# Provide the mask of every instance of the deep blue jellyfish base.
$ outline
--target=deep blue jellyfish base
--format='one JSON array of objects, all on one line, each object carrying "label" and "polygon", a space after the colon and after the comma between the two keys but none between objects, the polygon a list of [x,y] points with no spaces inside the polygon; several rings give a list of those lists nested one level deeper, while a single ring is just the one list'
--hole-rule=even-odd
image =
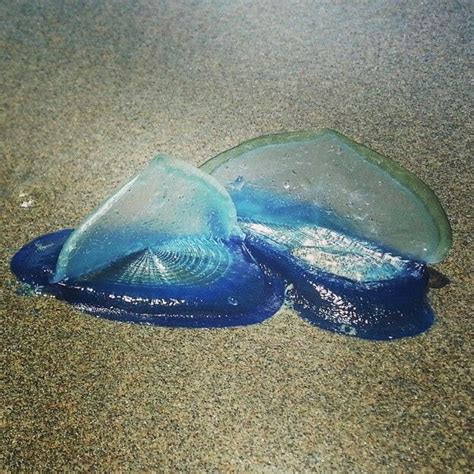
[{"label": "deep blue jellyfish base", "polygon": [[207,284],[185,285],[160,283],[155,285],[114,281],[114,268],[107,269],[100,273],[72,281],[68,280],[52,284],[57,260],[64,243],[74,230],[66,229],[39,237],[26,245],[15,254],[11,262],[11,270],[20,281],[36,289],[37,292],[49,295],[68,302],[81,311],[105,318],[128,322],[173,327],[208,328],[246,325],[261,322],[276,313],[283,303],[284,287],[281,278],[262,263],[257,263],[247,250],[244,243],[238,239],[230,240],[223,245],[230,256],[229,266],[223,274]]},{"label": "deep blue jellyfish base", "polygon": [[246,238],[247,246],[255,257],[283,276],[289,285],[286,295],[289,303],[308,322],[323,329],[351,336],[372,340],[388,340],[417,335],[429,329],[434,321],[434,314],[427,300],[428,271],[425,265],[412,261],[404,274],[385,281],[359,282],[316,269],[308,269],[287,253],[263,239],[251,233]]}]

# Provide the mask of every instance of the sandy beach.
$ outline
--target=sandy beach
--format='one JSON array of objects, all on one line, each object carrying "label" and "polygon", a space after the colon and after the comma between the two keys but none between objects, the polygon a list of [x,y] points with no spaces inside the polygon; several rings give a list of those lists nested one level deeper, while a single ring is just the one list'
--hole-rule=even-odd
[{"label": "sandy beach", "polygon": [[[4,348],[2,469],[9,472],[36,471],[333,472],[472,472],[472,433],[469,429],[472,401],[472,192],[472,123],[470,119],[469,48],[473,9],[469,1],[293,1],[187,1],[39,2],[6,0],[0,3],[1,159],[0,307]],[[426,182],[440,198],[453,227],[454,245],[446,260],[435,267],[452,281],[449,285],[429,292],[437,320],[431,330],[417,337],[378,344],[327,332],[310,325],[286,308],[260,325],[214,330],[171,329],[118,323],[83,314],[52,298],[22,296],[8,266],[12,255],[23,245],[40,234],[73,227],[117,187],[139,171],[158,151],[199,165],[217,153],[259,135],[294,130],[314,130],[331,127],[399,162]]]}]

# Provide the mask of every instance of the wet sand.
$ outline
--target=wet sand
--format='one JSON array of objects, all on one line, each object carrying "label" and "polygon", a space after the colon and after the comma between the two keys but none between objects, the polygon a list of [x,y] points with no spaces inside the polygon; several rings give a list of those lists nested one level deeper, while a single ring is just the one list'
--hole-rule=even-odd
[{"label": "wet sand", "polygon": [[[26,470],[301,471],[469,471],[471,383],[469,373],[472,348],[471,290],[472,230],[468,215],[473,183],[469,144],[469,15],[473,14],[468,2],[287,2],[106,2],[102,3],[2,1],[0,74],[3,96],[1,107],[1,265],[0,306],[4,337],[3,468],[12,471]],[[449,257],[437,267],[452,283],[429,294],[438,319],[430,331],[418,337],[387,343],[374,343],[333,334],[308,325],[287,308],[262,324],[243,328],[212,330],[180,330],[122,324],[84,315],[53,299],[20,296],[8,262],[18,248],[39,234],[77,225],[80,219],[160,151],[196,164],[244,140],[267,133],[323,127],[336,129],[394,159],[418,175],[439,195],[453,226],[454,245]]]}]

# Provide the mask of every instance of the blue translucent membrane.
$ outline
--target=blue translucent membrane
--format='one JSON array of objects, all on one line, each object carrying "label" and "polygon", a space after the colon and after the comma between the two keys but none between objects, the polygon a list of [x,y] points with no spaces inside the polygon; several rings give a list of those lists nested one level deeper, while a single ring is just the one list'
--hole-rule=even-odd
[{"label": "blue translucent membrane", "polygon": [[235,203],[240,224],[247,235],[247,246],[260,262],[264,262],[288,281],[288,300],[306,320],[325,329],[369,339],[384,340],[415,335],[427,329],[433,323],[433,314],[426,299],[427,277],[425,262],[440,260],[449,248],[451,238],[449,224],[437,198],[422,182],[398,165],[332,131],[325,130],[318,133],[297,133],[262,137],[242,144],[208,161],[202,168],[212,174],[227,188]]},{"label": "blue translucent membrane", "polygon": [[[435,319],[426,298],[427,276],[426,265],[400,258],[376,248],[371,244],[353,239],[328,229],[299,227],[294,228],[277,226],[242,220],[242,226],[248,234],[246,241],[249,249],[256,258],[284,277],[288,285],[286,294],[288,301],[305,320],[321,328],[352,336],[375,340],[389,340],[418,334],[428,329]],[[282,231],[285,237],[280,238]]]},{"label": "blue translucent membrane", "polygon": [[[426,298],[427,273],[425,265],[399,257],[371,243],[335,230],[341,225],[334,216],[329,216],[322,212],[318,218],[319,226],[310,225],[302,218],[314,211],[314,207],[305,211],[294,204],[288,203],[288,208],[292,208],[292,212],[278,214],[278,218],[263,220],[241,219],[240,223],[247,236],[246,242],[253,255],[285,278],[289,285],[287,296],[288,300],[305,320],[322,328],[349,335],[368,339],[387,340],[419,334],[429,328],[433,321],[433,315]],[[321,227],[323,223],[329,227]]]},{"label": "blue translucent membrane", "polygon": [[431,191],[415,177],[392,162],[334,132],[323,131],[319,133],[284,134],[256,139],[223,153],[205,164],[202,168],[220,180],[226,189],[213,178],[186,164],[162,157],[157,158],[139,175],[118,191],[86,219],[76,231],[65,230],[40,237],[27,245],[13,257],[11,267],[17,277],[40,293],[51,294],[93,314],[120,320],[168,326],[213,327],[255,323],[272,315],[282,304],[285,283],[288,302],[310,323],[332,331],[368,339],[385,340],[418,334],[431,326],[434,316],[426,300],[427,274],[424,262],[439,261],[450,246],[450,229],[441,206]]},{"label": "blue translucent membrane", "polygon": [[39,293],[51,294],[72,304],[79,309],[96,315],[119,320],[167,326],[198,327],[215,327],[241,325],[259,322],[274,314],[282,305],[284,288],[280,278],[268,271],[264,264],[257,263],[247,250],[242,233],[237,224],[235,209],[227,193],[213,178],[182,162],[161,157],[156,159],[139,175],[118,191],[84,221],[76,231],[65,230],[39,237],[22,248],[12,259],[11,268],[19,280],[31,286]]}]

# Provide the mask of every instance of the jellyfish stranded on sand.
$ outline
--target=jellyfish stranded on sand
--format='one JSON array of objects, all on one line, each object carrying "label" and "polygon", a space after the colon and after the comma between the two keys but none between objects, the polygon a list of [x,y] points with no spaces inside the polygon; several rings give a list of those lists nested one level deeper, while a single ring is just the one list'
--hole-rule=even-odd
[{"label": "jellyfish stranded on sand", "polygon": [[325,129],[318,132],[299,132],[265,136],[244,143],[219,155],[205,163],[201,168],[217,178],[228,190],[236,206],[239,222],[247,237],[247,245],[259,261],[264,261],[283,276],[292,286],[286,294],[296,310],[308,321],[323,328],[370,339],[389,339],[417,334],[427,329],[433,323],[433,314],[426,297],[428,274],[426,264],[440,262],[451,246],[451,230],[445,214],[436,196],[422,181],[396,163],[332,130]]},{"label": "jellyfish stranded on sand", "polygon": [[185,163],[160,156],[90,215],[75,231],[65,230],[42,236],[22,248],[12,259],[11,268],[19,280],[44,293],[66,300],[79,309],[100,316],[127,321],[168,326],[213,327],[258,323],[274,314],[282,305],[286,286],[286,299],[304,319],[322,328],[357,337],[384,340],[415,335],[429,328],[433,321],[433,314],[427,300],[427,264],[441,261],[451,246],[451,231],[446,216],[437,198],[425,184],[398,164],[331,130],[316,132],[298,132],[262,137],[244,143],[209,160],[199,170]]},{"label": "jellyfish stranded on sand", "polygon": [[27,245],[13,257],[11,268],[21,281],[36,288],[37,292],[50,294],[73,304],[76,308],[96,315],[119,320],[167,326],[208,327],[243,325],[262,321],[275,313],[283,302],[283,283],[248,253],[244,241],[244,235],[237,224],[235,208],[227,192],[214,178],[183,162],[160,156],[152,161],[146,169],[119,190],[82,222],[76,230],[64,230],[40,237]]}]

